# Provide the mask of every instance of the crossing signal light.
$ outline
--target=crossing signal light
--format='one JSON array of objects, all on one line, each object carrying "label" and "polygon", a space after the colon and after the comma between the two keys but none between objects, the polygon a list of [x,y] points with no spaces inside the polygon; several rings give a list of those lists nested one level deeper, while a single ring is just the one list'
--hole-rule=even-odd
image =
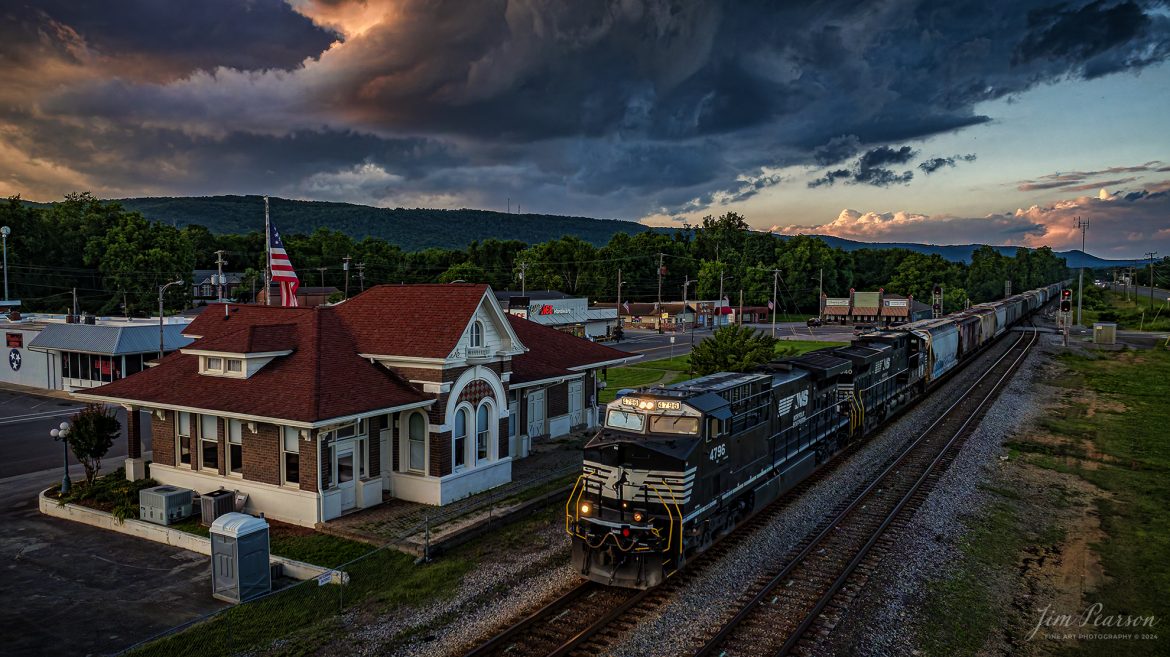
[{"label": "crossing signal light", "polygon": [[1066,299],[1060,302],[1060,312],[1071,312],[1071,301]]},{"label": "crossing signal light", "polygon": [[1066,301],[1071,299],[1071,289],[1063,289],[1061,293],[1061,298]]}]

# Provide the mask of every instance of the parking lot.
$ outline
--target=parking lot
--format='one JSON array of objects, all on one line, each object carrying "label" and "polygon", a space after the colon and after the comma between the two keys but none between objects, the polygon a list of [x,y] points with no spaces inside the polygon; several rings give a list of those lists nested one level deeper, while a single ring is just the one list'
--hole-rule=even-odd
[{"label": "parking lot", "polygon": [[[37,500],[40,491],[60,481],[62,447],[47,432],[82,406],[68,399],[6,389],[0,391],[0,464],[4,469],[0,479],[0,559],[5,565],[4,586],[0,588],[0,631],[5,637],[7,655],[86,655],[114,653],[169,628],[224,606],[211,597],[207,556],[39,514]],[[125,439],[119,439],[104,465],[104,472],[119,466],[126,453]],[[83,479],[82,468],[71,459],[71,476],[75,482]],[[144,449],[149,450],[149,430],[143,427]],[[124,423],[124,410],[118,418]]]}]

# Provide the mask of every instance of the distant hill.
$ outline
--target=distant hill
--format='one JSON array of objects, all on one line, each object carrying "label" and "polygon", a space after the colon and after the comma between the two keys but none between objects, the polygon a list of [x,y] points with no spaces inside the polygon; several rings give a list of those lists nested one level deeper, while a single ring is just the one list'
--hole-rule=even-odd
[{"label": "distant hill", "polygon": [[[933,245],[913,243],[874,243],[862,242],[826,235],[816,235],[832,246],[849,252],[862,249],[900,248],[922,253],[937,253],[948,261],[970,263],[973,252],[982,245],[978,244],[954,245]],[[1107,260],[1076,250],[1053,252],[1057,255],[1066,258],[1067,265],[1072,268],[1085,267],[1089,268],[1108,267],[1131,263],[1131,260]],[[1017,246],[994,246],[1000,253],[1007,256],[1014,256]]]},{"label": "distant hill", "polygon": [[[432,247],[462,249],[473,241],[491,238],[537,243],[573,234],[598,246],[606,244],[614,234],[621,232],[632,234],[648,230],[644,225],[628,221],[539,214],[514,214],[472,209],[447,210],[439,209],[389,209],[346,203],[290,200],[270,196],[270,216],[282,234],[311,233],[319,227],[326,227],[343,232],[356,239],[375,237],[400,246],[406,252]],[[130,198],[117,200],[126,208],[140,212],[149,219],[181,226],[198,223],[215,233],[242,233],[264,230],[263,201],[260,196],[216,196],[212,197],[184,197]]]},{"label": "distant hill", "polygon": [[[471,241],[488,239],[517,240],[533,244],[573,234],[597,246],[605,245],[617,233],[633,234],[648,230],[672,233],[676,228],[650,228],[631,221],[542,214],[514,214],[472,209],[389,209],[347,203],[291,200],[270,196],[270,215],[283,234],[310,233],[322,226],[343,232],[357,240],[375,236],[411,252],[431,247],[465,249]],[[244,233],[263,230],[263,201],[261,196],[214,196],[210,197],[156,197],[117,199],[124,207],[140,212],[149,219],[180,226],[195,224],[205,226],[214,233]],[[913,243],[867,243],[826,235],[816,235],[832,246],[846,250],[900,248],[922,253],[937,253],[949,261],[969,263],[977,244],[955,245],[933,245]],[[1107,267],[1132,263],[1128,260],[1107,260],[1076,250],[1056,252],[1066,258],[1069,267]],[[1015,246],[996,246],[1001,253],[1013,257]],[[25,201],[28,205],[47,208],[50,204]]]}]

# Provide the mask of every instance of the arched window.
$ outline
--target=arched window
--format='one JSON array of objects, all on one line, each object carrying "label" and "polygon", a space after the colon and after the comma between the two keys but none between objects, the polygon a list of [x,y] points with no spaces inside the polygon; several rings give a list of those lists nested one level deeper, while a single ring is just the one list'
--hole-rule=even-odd
[{"label": "arched window", "polygon": [[476,319],[471,326],[470,339],[470,347],[482,347],[484,340],[484,327],[482,322]]},{"label": "arched window", "polygon": [[453,468],[457,470],[463,468],[466,464],[466,454],[468,426],[468,412],[466,408],[461,408],[456,411],[453,435]]},{"label": "arched window", "polygon": [[422,413],[415,412],[411,415],[408,422],[408,440],[409,444],[408,465],[408,470],[420,472],[425,471],[425,454],[426,422]]},{"label": "arched window", "polygon": [[480,405],[477,413],[476,452],[476,456],[477,462],[487,460],[490,454],[491,424],[492,415],[489,403],[485,402]]}]

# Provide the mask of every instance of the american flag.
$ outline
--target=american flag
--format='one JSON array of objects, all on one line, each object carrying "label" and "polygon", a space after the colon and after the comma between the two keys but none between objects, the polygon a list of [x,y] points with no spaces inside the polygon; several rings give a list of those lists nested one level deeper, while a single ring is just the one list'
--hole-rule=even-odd
[{"label": "american flag", "polygon": [[274,225],[270,221],[269,226],[270,237],[269,252],[269,263],[271,274],[271,280],[279,283],[281,295],[281,306],[286,307],[293,307],[298,306],[296,294],[299,284],[299,280],[288,257],[282,240]]}]

